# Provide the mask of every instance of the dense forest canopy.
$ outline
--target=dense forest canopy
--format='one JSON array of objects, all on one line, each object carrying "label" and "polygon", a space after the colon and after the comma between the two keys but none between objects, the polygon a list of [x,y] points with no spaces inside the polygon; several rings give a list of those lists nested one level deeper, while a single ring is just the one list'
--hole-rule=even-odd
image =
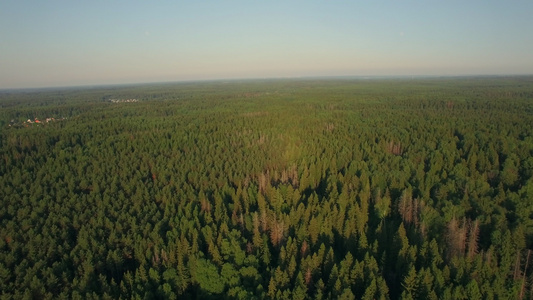
[{"label": "dense forest canopy", "polygon": [[0,290],[2,298],[67,299],[133,298],[164,299],[186,298],[389,299],[529,299],[533,297],[533,179],[533,77],[393,79],[326,79],[210,82],[16,91],[0,91]]}]

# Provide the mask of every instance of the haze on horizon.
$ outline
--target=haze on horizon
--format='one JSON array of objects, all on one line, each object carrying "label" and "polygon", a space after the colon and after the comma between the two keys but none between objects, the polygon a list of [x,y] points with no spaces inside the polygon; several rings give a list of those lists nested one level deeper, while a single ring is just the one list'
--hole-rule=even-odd
[{"label": "haze on horizon", "polygon": [[76,2],[63,0],[41,1],[4,1],[0,6],[0,89],[18,88],[220,79],[317,76],[484,75],[510,75],[533,74],[533,1],[479,1],[419,1],[268,1],[262,2],[238,1],[157,1],[90,1]]}]

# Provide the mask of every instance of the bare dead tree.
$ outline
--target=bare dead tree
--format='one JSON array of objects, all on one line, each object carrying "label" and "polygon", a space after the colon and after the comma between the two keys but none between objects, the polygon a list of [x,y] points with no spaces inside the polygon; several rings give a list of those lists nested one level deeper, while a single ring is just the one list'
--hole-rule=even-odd
[{"label": "bare dead tree", "polygon": [[513,275],[513,280],[517,280],[520,276],[521,275],[520,273],[521,261],[520,263],[521,257],[520,250],[517,250],[515,265]]},{"label": "bare dead tree", "polygon": [[269,175],[265,175],[265,173],[263,172],[259,175],[258,182],[259,186],[259,190],[263,195],[266,194],[268,180],[267,177]]},{"label": "bare dead tree", "polygon": [[306,271],[305,278],[305,282],[307,286],[308,284],[308,287],[311,283],[312,277],[312,272],[310,267],[308,267]]},{"label": "bare dead tree", "polygon": [[460,227],[458,232],[457,239],[458,251],[460,255],[463,255],[464,254],[466,249],[467,231],[467,222],[466,218],[463,218],[462,226]]},{"label": "bare dead tree", "polygon": [[471,260],[474,256],[474,255],[478,253],[479,232],[479,224],[478,220],[476,220],[472,222],[468,222],[470,223],[469,227],[468,246],[467,258]]},{"label": "bare dead tree", "polygon": [[388,152],[395,155],[402,155],[403,151],[402,150],[401,142],[396,142],[392,140],[388,143],[386,151]]},{"label": "bare dead tree", "polygon": [[307,254],[308,248],[308,244],[306,240],[304,240],[301,247],[301,256],[303,257]]},{"label": "bare dead tree", "polygon": [[412,199],[411,219],[414,224],[417,225],[419,224],[419,218],[420,206],[420,202],[418,198],[414,198],[416,199]]},{"label": "bare dead tree", "polygon": [[280,245],[284,237],[284,224],[283,220],[279,221],[277,221],[274,217],[271,222],[272,223],[270,227],[270,235],[271,241],[274,246],[276,246]]},{"label": "bare dead tree", "polygon": [[526,273],[528,266],[530,256],[531,252],[532,251],[528,249],[528,253],[526,261],[526,264],[524,268],[523,275],[521,290],[520,292],[519,299],[523,299],[524,292],[526,283]]},{"label": "bare dead tree", "polygon": [[446,103],[446,107],[449,109],[453,109],[454,107],[454,103],[453,101],[449,101]]}]

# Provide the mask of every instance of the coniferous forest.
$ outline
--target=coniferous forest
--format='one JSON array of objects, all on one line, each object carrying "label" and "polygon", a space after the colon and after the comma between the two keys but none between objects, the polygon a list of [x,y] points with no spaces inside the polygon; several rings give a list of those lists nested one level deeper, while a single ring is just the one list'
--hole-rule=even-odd
[{"label": "coniferous forest", "polygon": [[0,91],[0,294],[3,299],[263,299],[533,299],[533,189],[533,77],[464,77],[412,79],[301,79],[198,82],[56,89]]}]

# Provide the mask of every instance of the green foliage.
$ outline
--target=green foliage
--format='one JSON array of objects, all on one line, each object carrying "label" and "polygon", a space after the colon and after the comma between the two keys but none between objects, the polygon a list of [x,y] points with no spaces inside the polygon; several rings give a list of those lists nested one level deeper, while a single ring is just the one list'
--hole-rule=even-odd
[{"label": "green foliage", "polygon": [[196,280],[199,285],[201,289],[209,293],[215,294],[219,294],[223,292],[226,285],[226,279],[230,279],[236,272],[232,269],[231,265],[226,265],[229,267],[223,268],[223,272],[222,277],[215,265],[208,261],[201,258],[197,260],[197,264],[195,268],[196,276]]},{"label": "green foliage", "polygon": [[[3,298],[89,299],[146,298],[183,299],[193,298],[382,299],[507,299],[532,294],[531,278],[533,265],[528,249],[533,245],[533,77],[463,78],[406,80],[278,80],[167,84],[81,89],[0,92],[0,289]],[[109,99],[137,99],[137,102],[110,102]],[[50,122],[29,123],[36,118]]]}]

